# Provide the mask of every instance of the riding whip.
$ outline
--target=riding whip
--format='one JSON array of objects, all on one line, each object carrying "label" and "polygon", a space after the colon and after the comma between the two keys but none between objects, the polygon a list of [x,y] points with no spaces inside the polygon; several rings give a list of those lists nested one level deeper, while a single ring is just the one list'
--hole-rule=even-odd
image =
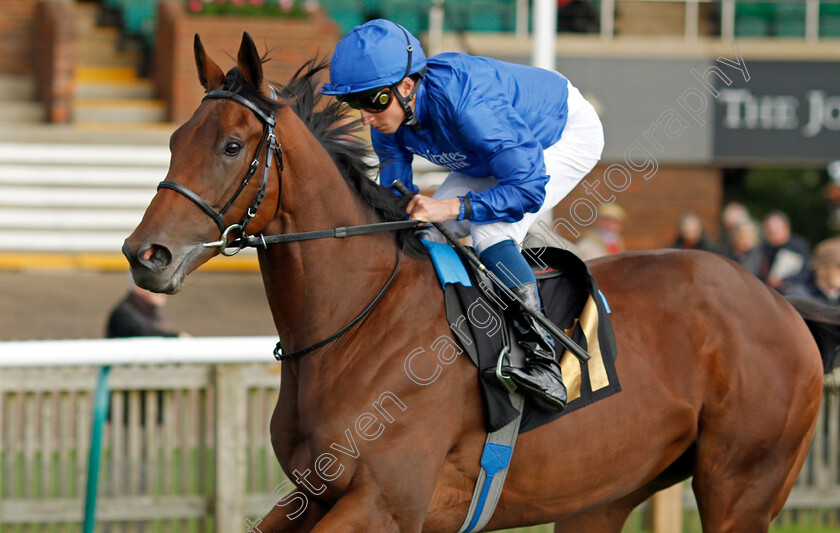
[{"label": "riding whip", "polygon": [[[482,263],[478,256],[470,249],[463,245],[442,223],[430,223],[459,251],[464,255],[480,270],[485,273],[503,294],[520,305],[522,309],[549,331],[556,339],[576,357],[583,362],[589,361],[590,357],[583,348],[576,343],[558,327],[537,310],[528,305],[515,294],[510,288]],[[401,181],[397,180],[391,186],[403,195],[409,197],[414,195]]]}]

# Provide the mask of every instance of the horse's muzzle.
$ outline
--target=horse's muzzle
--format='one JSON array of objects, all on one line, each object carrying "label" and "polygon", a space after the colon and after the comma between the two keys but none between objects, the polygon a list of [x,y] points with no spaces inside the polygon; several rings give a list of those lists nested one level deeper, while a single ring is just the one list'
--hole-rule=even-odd
[{"label": "horse's muzzle", "polygon": [[170,249],[163,245],[155,243],[143,243],[138,246],[131,245],[130,238],[123,244],[122,251],[129,263],[132,276],[136,285],[142,288],[155,292],[173,293],[177,291],[184,276],[179,274],[180,269],[173,262],[173,255]]}]

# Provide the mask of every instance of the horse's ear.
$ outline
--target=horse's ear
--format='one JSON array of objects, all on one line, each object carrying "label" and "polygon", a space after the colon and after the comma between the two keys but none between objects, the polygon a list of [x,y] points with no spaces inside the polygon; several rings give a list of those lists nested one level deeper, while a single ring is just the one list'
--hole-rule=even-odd
[{"label": "horse's ear", "polygon": [[259,90],[262,86],[263,76],[262,62],[252,38],[247,32],[244,31],[237,59],[237,65],[240,71],[247,82]]},{"label": "horse's ear", "polygon": [[222,85],[224,81],[224,74],[220,67],[208,56],[201,42],[199,35],[195,33],[194,46],[194,50],[195,58],[199,79],[202,86],[208,91]]}]

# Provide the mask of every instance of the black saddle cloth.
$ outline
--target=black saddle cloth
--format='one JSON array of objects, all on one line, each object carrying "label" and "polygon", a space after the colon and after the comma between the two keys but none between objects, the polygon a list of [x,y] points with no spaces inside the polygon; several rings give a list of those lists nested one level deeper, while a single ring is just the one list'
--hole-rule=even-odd
[{"label": "black saddle cloth", "polygon": [[[564,381],[569,391],[569,400],[565,409],[559,413],[547,412],[527,398],[519,433],[524,433],[620,391],[620,385],[615,368],[617,351],[606,302],[588,268],[580,259],[569,251],[556,248],[525,249],[525,254],[537,278],[545,315],[584,348],[592,357],[588,363],[581,363],[557,341],[556,348],[557,356],[563,370]],[[479,369],[477,374],[485,401],[487,431],[492,432],[506,425],[517,416],[508,394],[488,371],[495,368],[498,357],[510,335],[508,325],[518,312],[518,306],[514,302],[505,301],[496,293],[490,280],[462,257],[471,278],[472,287],[455,284],[446,284],[445,293],[448,320],[461,345]],[[465,335],[469,335],[470,342],[465,341]],[[582,312],[587,318],[580,320]]]}]

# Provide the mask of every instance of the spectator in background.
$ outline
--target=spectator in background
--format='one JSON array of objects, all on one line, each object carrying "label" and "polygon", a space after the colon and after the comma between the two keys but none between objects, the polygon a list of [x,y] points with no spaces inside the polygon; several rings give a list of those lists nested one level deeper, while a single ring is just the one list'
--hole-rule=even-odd
[{"label": "spectator in background", "polygon": [[794,285],[789,292],[790,295],[807,297],[820,302],[835,305],[840,304],[840,238],[831,238],[823,241],[816,246],[810,266],[811,268],[808,276],[804,282]]},{"label": "spectator in background", "polygon": [[760,239],[759,226],[753,221],[747,218],[731,231],[731,237],[729,245],[725,255],[731,259],[737,262],[752,274],[758,276],[761,264]]},{"label": "spectator in background", "polygon": [[[189,336],[169,330],[163,325],[162,310],[168,295],[150,292],[135,285],[129,275],[129,292],[116,306],[109,315],[106,328],[106,338],[146,337],[168,337]],[[146,403],[148,395],[157,400],[157,424],[163,424],[164,403],[162,390],[144,390],[140,403],[140,420],[146,421]],[[129,426],[129,412],[127,408],[123,414],[123,424]],[[113,391],[111,395],[126,393]],[[109,420],[111,422],[111,410],[109,406]],[[145,470],[145,462],[141,468]]]},{"label": "spectator in background", "polygon": [[106,338],[112,338],[154,336],[169,337],[178,337],[179,333],[166,329],[163,324],[162,309],[166,302],[167,295],[151,292],[136,286],[131,279],[129,293],[117,305],[111,312],[108,319],[106,329]]},{"label": "spectator in background", "polygon": [[595,258],[625,251],[625,246],[621,234],[624,220],[626,216],[625,210],[616,204],[610,204],[599,208],[594,228],[589,231],[576,243],[579,257],[584,261]]},{"label": "spectator in background", "polygon": [[679,249],[711,251],[716,251],[715,246],[709,242],[705,236],[702,220],[695,213],[687,212],[682,215],[678,224],[677,236],[671,247]]},{"label": "spectator in background", "polygon": [[733,250],[733,245],[732,241],[737,228],[749,221],[753,221],[747,209],[743,204],[736,202],[729,202],[723,209],[721,214],[722,228],[722,238],[721,240],[724,254],[731,257]]},{"label": "spectator in background", "polygon": [[762,224],[765,241],[761,248],[761,263],[759,273],[759,277],[771,287],[783,293],[789,290],[794,285],[802,283],[806,280],[808,273],[806,268],[809,257],[809,247],[805,239],[798,235],[792,233],[789,219],[787,215],[780,211],[774,211],[765,216]]}]

